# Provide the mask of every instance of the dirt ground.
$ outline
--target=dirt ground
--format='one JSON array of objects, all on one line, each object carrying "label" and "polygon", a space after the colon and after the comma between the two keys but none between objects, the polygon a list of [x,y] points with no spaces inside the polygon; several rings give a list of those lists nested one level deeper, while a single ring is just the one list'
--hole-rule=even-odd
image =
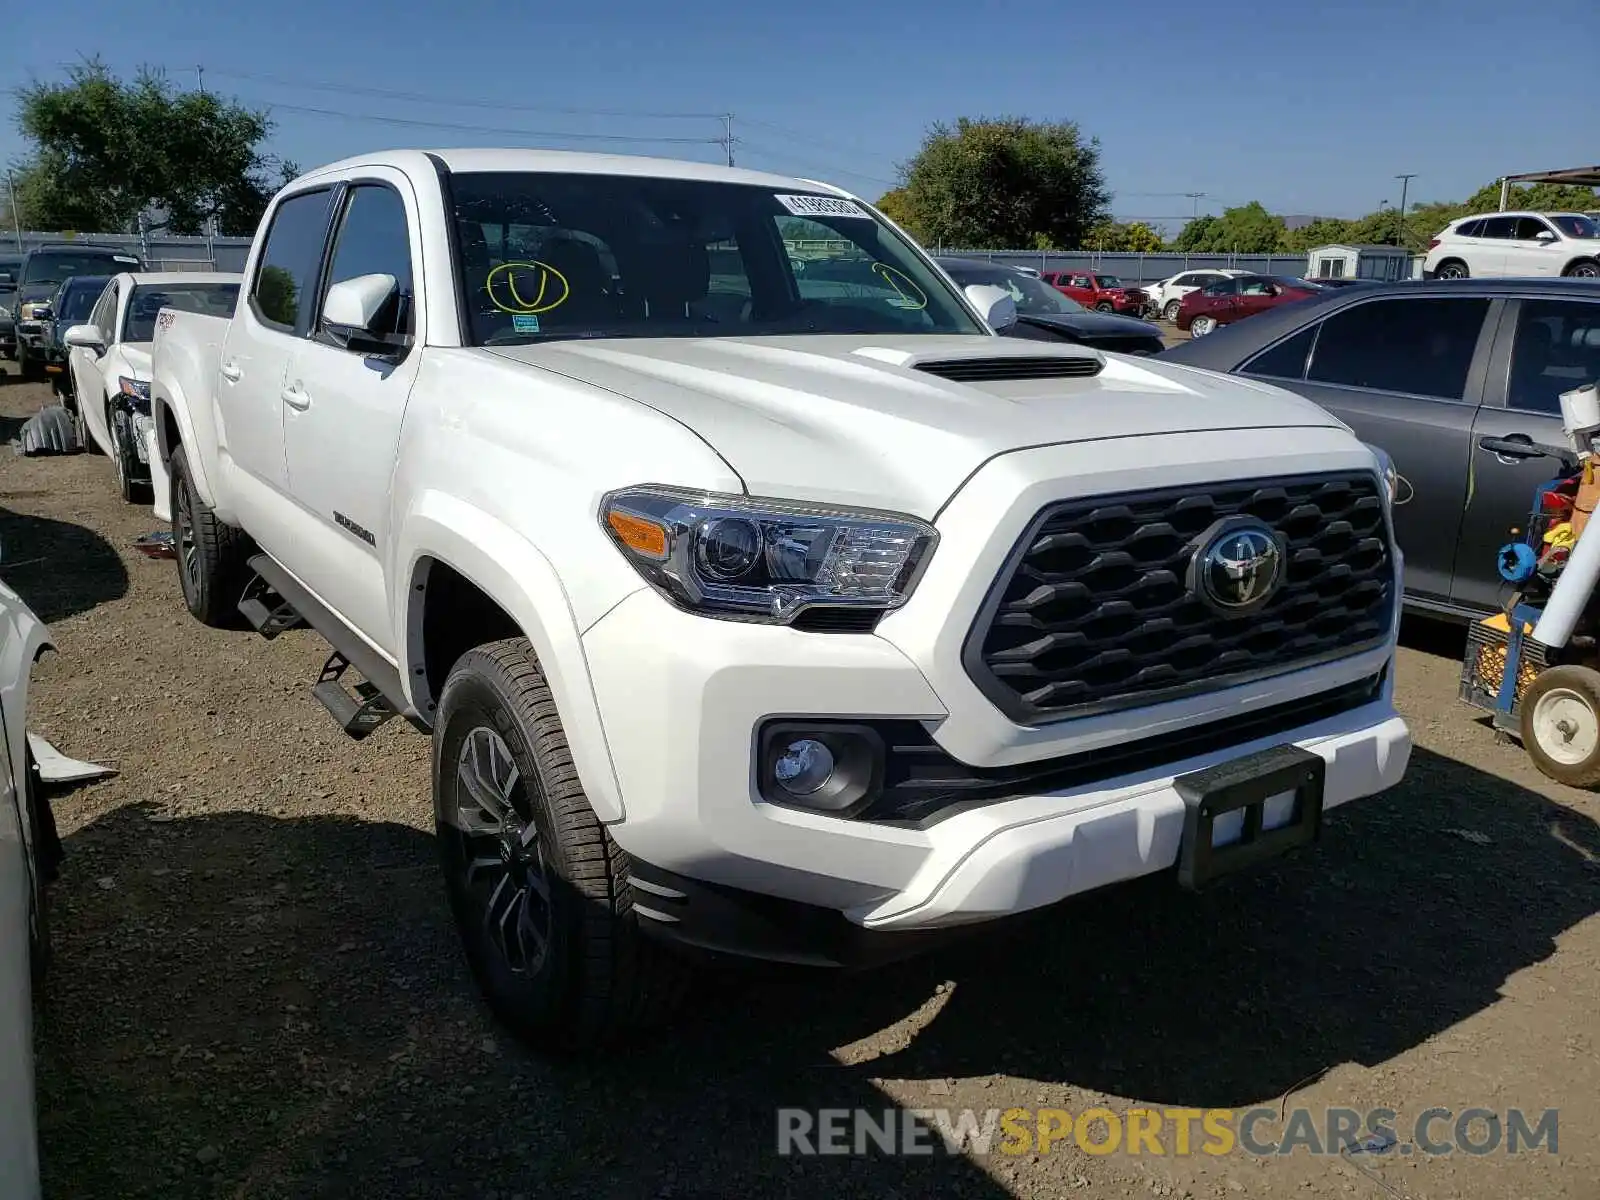
[{"label": "dirt ground", "polygon": [[[1418,745],[1402,786],[1331,815],[1322,844],[1255,877],[1194,897],[1162,878],[1085,897],[935,956],[865,976],[746,970],[706,975],[682,1020],[651,1043],[598,1063],[546,1063],[521,1050],[485,1014],[457,949],[431,847],[426,740],[396,721],[362,744],[346,740],[308,693],[327,650],[307,631],[269,641],[202,628],[183,612],[172,562],[144,559],[129,543],[156,526],[149,512],[119,502],[105,458],[23,459],[0,447],[0,572],[52,626],[61,651],[37,668],[31,725],[69,754],[116,765],[119,775],[55,799],[68,859],[55,896],[56,961],[36,1014],[40,1135],[47,1196],[83,1200],[135,1197],[592,1197],[596,1200],[1124,1196],[1600,1197],[1600,802],[1547,781],[1455,701],[1460,634],[1416,626],[1400,656],[1399,690]],[[778,1156],[776,1108],[822,1109],[1247,1107],[1393,1108],[1402,1127],[1428,1107],[1559,1110],[1559,1154],[1336,1157],[1089,1154],[1066,1142],[1047,1153],[801,1158]],[[46,399],[44,387],[0,385],[0,443]]]}]

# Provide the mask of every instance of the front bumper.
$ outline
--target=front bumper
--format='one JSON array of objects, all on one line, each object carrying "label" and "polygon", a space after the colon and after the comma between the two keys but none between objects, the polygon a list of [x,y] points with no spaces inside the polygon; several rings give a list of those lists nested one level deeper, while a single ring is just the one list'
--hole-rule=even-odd
[{"label": "front bumper", "polygon": [[[1409,734],[1392,706],[1392,643],[1359,655],[1203,695],[1031,727],[1015,725],[980,693],[961,665],[961,643],[1009,548],[1045,501],[1139,487],[1147,480],[1173,484],[1259,475],[1264,461],[1283,474],[1371,467],[1367,452],[1338,430],[1298,430],[1287,453],[1282,431],[1250,430],[1043,448],[1004,456],[978,473],[938,518],[941,542],[911,601],[868,634],[829,634],[709,619],[682,612],[646,588],[630,596],[584,633],[584,646],[626,813],[612,835],[641,864],[642,916],[687,932],[692,922],[690,889],[660,880],[675,876],[731,894],[750,893],[825,910],[864,930],[905,932],[958,926],[1042,907],[1077,893],[1171,868],[1177,860],[1185,809],[1174,778],[1284,742],[1301,747],[1326,761],[1324,809],[1382,790],[1399,781],[1409,755]],[[1111,762],[1064,785],[1015,790],[917,821],[848,819],[764,801],[756,777],[756,739],[762,723],[773,718],[915,722],[948,761],[995,773],[1020,765]],[[1383,678],[1350,707],[1316,717],[1318,698]],[[1199,726],[1215,735],[1204,745],[1181,740]],[[1117,753],[1130,747],[1151,750],[1141,761]],[[1287,722],[1267,719],[1280,712],[1313,714]],[[655,901],[648,897],[651,870],[660,872]]]}]

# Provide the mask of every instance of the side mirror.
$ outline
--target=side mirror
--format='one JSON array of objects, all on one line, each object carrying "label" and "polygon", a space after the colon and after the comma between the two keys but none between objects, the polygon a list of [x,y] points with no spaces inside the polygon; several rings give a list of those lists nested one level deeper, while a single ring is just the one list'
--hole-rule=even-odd
[{"label": "side mirror", "polygon": [[69,347],[91,350],[98,355],[103,353],[105,348],[100,332],[94,325],[80,324],[68,328],[62,338],[64,344]]},{"label": "side mirror", "polygon": [[1556,234],[1552,231],[1548,229],[1542,229],[1535,234],[1535,240],[1543,243],[1547,243],[1556,241]]},{"label": "side mirror", "polygon": [[394,276],[387,274],[369,274],[341,281],[332,285],[327,292],[323,308],[323,318],[326,323],[353,332],[372,333],[378,317],[386,306],[397,294],[398,282]]},{"label": "side mirror", "polygon": [[1009,292],[1002,288],[991,285],[969,284],[964,289],[965,296],[983,316],[987,323],[997,332],[1010,327],[1018,321],[1015,302]]},{"label": "side mirror", "polygon": [[323,305],[322,320],[328,331],[348,349],[360,353],[391,354],[404,347],[408,340],[391,332],[397,307],[402,302],[397,278],[389,274],[368,274],[341,281],[329,287]]}]

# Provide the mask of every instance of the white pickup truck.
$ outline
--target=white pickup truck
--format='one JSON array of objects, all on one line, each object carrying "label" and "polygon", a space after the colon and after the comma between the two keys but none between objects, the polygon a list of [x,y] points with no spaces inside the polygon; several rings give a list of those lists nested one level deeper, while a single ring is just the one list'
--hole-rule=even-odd
[{"label": "white pickup truck", "polygon": [[[209,625],[245,620],[267,636],[306,622],[335,648],[314,693],[355,736],[397,713],[432,734],[434,811],[448,894],[474,973],[498,1014],[532,1041],[571,1047],[604,1038],[662,1010],[691,948],[838,965],[906,952],[937,934],[1157,871],[1191,887],[1317,838],[1324,811],[1396,783],[1411,745],[1391,702],[1400,589],[1386,461],[1320,408],[1275,388],[1179,366],[1000,337],[1011,301],[995,289],[963,293],[890,221],[827,184],[707,165],[615,157],[477,149],[388,152],[329,165],[285,186],[262,219],[233,319],[165,311],[154,339],[152,403],[187,607]],[[799,244],[834,246],[831,259],[801,261]]]}]

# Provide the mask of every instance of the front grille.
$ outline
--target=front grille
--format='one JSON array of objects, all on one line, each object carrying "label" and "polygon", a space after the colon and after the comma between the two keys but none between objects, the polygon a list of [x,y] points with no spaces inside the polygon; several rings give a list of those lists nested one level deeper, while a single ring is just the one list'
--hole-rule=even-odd
[{"label": "front grille", "polygon": [[[1383,641],[1391,626],[1395,596],[1394,571],[1379,484],[1370,474],[1341,473],[1143,491],[1063,501],[1043,509],[1015,548],[966,642],[965,665],[975,684],[1011,719],[1029,725],[1207,691],[1359,652]],[[1287,552],[1284,582],[1266,606],[1243,618],[1218,615],[1190,591],[1185,576],[1199,539],[1221,517],[1253,515],[1279,533]]]},{"label": "front grille", "polygon": [[1087,354],[1080,356],[1027,356],[978,359],[937,360],[917,364],[916,369],[957,382],[1013,381],[1052,378],[1081,378],[1096,376],[1103,367],[1103,361],[1096,355]]}]

